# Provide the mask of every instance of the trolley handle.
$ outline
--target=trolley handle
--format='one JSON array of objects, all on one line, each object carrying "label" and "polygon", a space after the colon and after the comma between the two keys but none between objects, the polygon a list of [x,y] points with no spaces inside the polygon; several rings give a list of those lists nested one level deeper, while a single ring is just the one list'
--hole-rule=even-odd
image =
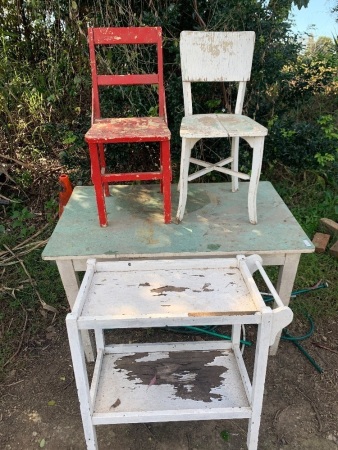
[{"label": "trolley handle", "polygon": [[255,260],[255,264],[259,271],[268,288],[276,303],[279,307],[283,307],[285,306],[275,288],[271,282],[264,269],[260,262],[260,261]]}]

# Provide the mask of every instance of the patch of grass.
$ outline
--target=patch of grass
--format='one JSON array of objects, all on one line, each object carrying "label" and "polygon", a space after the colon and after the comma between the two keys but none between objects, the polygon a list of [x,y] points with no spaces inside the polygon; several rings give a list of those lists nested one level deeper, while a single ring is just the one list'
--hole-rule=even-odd
[{"label": "patch of grass", "polygon": [[296,315],[301,315],[305,312],[315,319],[318,318],[338,317],[338,305],[337,301],[338,295],[338,260],[326,252],[322,254],[313,253],[313,254],[302,255],[295,283],[295,289],[301,289],[313,286],[321,280],[328,283],[328,287],[310,292],[297,295],[295,299],[291,301],[291,306]]},{"label": "patch of grass", "polygon": [[[39,240],[42,244],[39,249],[31,250],[28,246],[24,248],[29,252],[20,256],[21,249],[13,250],[23,239],[19,233],[0,233],[0,267],[2,278],[0,293],[0,302],[1,306],[0,313],[0,379],[3,378],[8,368],[12,367],[12,363],[19,363],[17,355],[25,349],[30,347],[34,341],[38,339],[38,336],[45,335],[47,327],[52,324],[56,325],[59,320],[64,320],[64,314],[68,309],[68,305],[58,271],[55,263],[45,262],[41,259],[41,253],[44,246],[44,240],[51,234],[52,227],[32,241],[32,247]],[[40,298],[49,305],[57,309],[57,314],[46,310],[42,306]]]},{"label": "patch of grass", "polygon": [[[338,221],[338,184],[329,183],[325,181],[325,176],[315,172],[307,172],[300,174],[296,174],[286,167],[280,166],[269,171],[265,171],[265,177],[270,180],[311,241],[316,232],[322,231],[320,227],[320,219],[326,217]],[[333,235],[330,240],[326,252],[321,254],[316,253],[302,254],[294,286],[294,291],[312,287],[321,280],[328,283],[328,288],[300,294],[290,301],[290,305],[297,319],[303,320],[305,312],[310,314],[314,320],[321,318],[337,317],[338,313],[338,260],[329,254],[328,250],[338,237]],[[267,267],[266,270],[270,278],[276,283],[279,272],[276,267]]]},{"label": "patch of grass", "polygon": [[[334,220],[338,220],[338,185],[325,183],[324,179],[320,174],[313,172],[308,172],[298,176],[289,171],[284,171],[282,178],[273,184],[280,195],[310,239],[312,239],[315,233],[322,231],[320,227],[320,219],[325,217]],[[315,253],[302,255],[300,262],[294,287],[295,290],[311,287],[321,280],[328,282],[328,288],[299,295],[290,303],[295,315],[302,315],[304,311],[310,314],[314,319],[337,316],[338,312],[338,260],[329,254],[328,250],[336,240],[337,236],[331,238],[326,252],[321,254]]]},{"label": "patch of grass", "polygon": [[308,174],[305,177],[304,173],[301,178],[290,174],[282,180],[276,182],[272,181],[277,191],[302,227],[311,239],[316,231],[319,231],[319,219],[326,217],[334,220],[338,220],[338,185],[325,183],[324,179],[319,175],[315,173]]}]

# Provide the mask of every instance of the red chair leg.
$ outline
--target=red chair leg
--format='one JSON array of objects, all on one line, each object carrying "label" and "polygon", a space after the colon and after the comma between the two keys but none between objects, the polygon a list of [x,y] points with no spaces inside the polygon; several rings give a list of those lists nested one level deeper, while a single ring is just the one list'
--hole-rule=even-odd
[{"label": "red chair leg", "polygon": [[108,225],[107,218],[105,202],[103,186],[101,176],[101,172],[99,156],[99,146],[94,143],[89,143],[89,148],[91,163],[92,177],[92,181],[94,185],[96,197],[99,219],[100,226],[104,227]]},{"label": "red chair leg", "polygon": [[[160,169],[162,173],[163,171],[163,166],[164,168],[163,159],[163,144],[164,143],[160,142]],[[160,191],[163,195],[163,180],[161,177],[160,182]]]},{"label": "red chair leg", "polygon": [[[98,145],[99,153],[99,157],[101,170],[101,174],[105,174],[106,172],[106,165],[104,151],[104,145],[103,143],[99,143]],[[108,183],[104,183],[104,190],[105,196],[110,196],[109,187]]]},{"label": "red chair leg", "polygon": [[172,178],[170,159],[170,146],[169,141],[162,141],[161,144],[161,164],[162,178],[161,182],[162,182],[163,193],[164,213],[164,223],[171,223],[171,176]]}]

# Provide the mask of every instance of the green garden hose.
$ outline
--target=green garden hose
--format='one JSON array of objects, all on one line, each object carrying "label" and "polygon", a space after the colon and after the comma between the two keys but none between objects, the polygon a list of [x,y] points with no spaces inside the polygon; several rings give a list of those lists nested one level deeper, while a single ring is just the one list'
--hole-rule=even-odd
[{"label": "green garden hose", "polygon": [[[313,320],[310,315],[306,313],[305,315],[310,323],[310,329],[304,336],[293,336],[289,334],[286,328],[283,331],[281,339],[292,342],[311,363],[320,374],[323,370],[299,342],[312,336],[315,328]],[[166,327],[166,329],[177,333],[194,334],[206,334],[226,340],[231,340],[231,336],[226,335],[216,332],[217,326],[203,326],[199,327],[189,326],[183,327]],[[296,290],[291,293],[291,298],[295,298],[297,295],[328,287],[328,283],[320,281],[312,287]],[[262,296],[265,303],[273,302],[273,297],[269,294],[262,293]],[[244,339],[240,341],[242,345],[251,346],[251,342]]]}]

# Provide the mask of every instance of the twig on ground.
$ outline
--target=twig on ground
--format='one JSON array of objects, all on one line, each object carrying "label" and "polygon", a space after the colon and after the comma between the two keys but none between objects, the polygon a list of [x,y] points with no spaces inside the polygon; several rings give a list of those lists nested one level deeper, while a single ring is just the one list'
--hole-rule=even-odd
[{"label": "twig on ground", "polygon": [[5,201],[1,203],[4,204],[5,204],[5,205],[10,203],[11,201],[9,198],[1,194],[0,193],[0,198],[4,200]]},{"label": "twig on ground", "polygon": [[273,419],[273,424],[276,426],[278,423],[280,417],[283,412],[287,410],[290,406],[290,405],[286,406],[285,408],[281,408],[278,410],[277,411]]},{"label": "twig on ground", "polygon": [[188,450],[192,449],[191,448],[190,437],[188,433],[185,434],[187,440],[188,446]]},{"label": "twig on ground", "polygon": [[230,424],[231,423],[235,426],[243,433],[246,435],[246,431],[238,424],[232,420],[230,420]]},{"label": "twig on ground", "polygon": [[30,283],[34,290],[43,308],[44,309],[48,311],[52,312],[57,315],[57,309],[52,306],[48,305],[41,297],[38,291],[35,286],[35,284],[31,276],[25,266],[22,260],[20,260],[10,248],[4,244],[4,246],[18,261],[22,267],[28,278],[30,282]]},{"label": "twig on ground", "polygon": [[[22,245],[26,245],[25,244],[33,239],[39,235],[49,226],[50,226],[50,223],[47,223],[34,234],[29,237],[25,240],[13,248],[13,250],[15,250],[20,249]],[[56,217],[58,213],[57,213],[54,218]]]},{"label": "twig on ground", "polygon": [[16,385],[24,381],[25,380],[21,380],[5,385],[6,387],[10,387],[14,385]]},{"label": "twig on ground", "polygon": [[62,407],[58,404],[55,404],[55,408],[56,407],[60,409],[70,415],[74,416],[78,416],[78,412],[77,411],[75,412],[76,411],[73,412],[69,411]]},{"label": "twig on ground", "polygon": [[74,381],[75,380],[73,376],[71,380],[70,381],[70,382],[67,383],[62,389],[62,390],[66,390]]},{"label": "twig on ground", "polygon": [[27,168],[32,168],[33,166],[31,164],[25,163],[21,161],[5,155],[1,154],[0,155],[1,158],[9,160],[15,162],[17,164]]},{"label": "twig on ground", "polygon": [[24,246],[20,247],[20,249],[25,248],[26,246],[27,249],[15,254],[15,256],[11,255],[12,256],[4,256],[8,254],[8,252],[3,252],[2,256],[0,256],[2,260],[0,264],[0,266],[4,266],[11,265],[15,264],[19,262],[18,259],[19,256],[23,256],[43,246],[47,243],[48,239],[47,240],[39,241],[28,243]]},{"label": "twig on ground", "polygon": [[8,333],[11,327],[13,320],[14,320],[13,317],[12,317],[9,324],[7,329],[7,333]]},{"label": "twig on ground", "polygon": [[[50,223],[46,223],[41,229],[40,228],[37,232],[30,236],[22,242],[21,242],[14,247],[13,248],[12,250],[15,251],[25,247],[28,243],[42,233],[47,228],[50,226]],[[7,253],[6,251],[2,251],[1,253],[0,251],[0,257],[6,254]],[[58,213],[56,213],[54,217],[55,218],[57,217]]]},{"label": "twig on ground", "polygon": [[297,387],[295,388],[308,400],[314,411],[318,422],[319,428],[318,432],[322,432],[322,424],[321,420],[320,415],[316,406],[310,397],[306,394],[300,389]]},{"label": "twig on ground", "polygon": [[324,349],[331,352],[336,353],[338,354],[338,351],[330,348],[321,344],[320,344],[316,342],[312,342],[312,345],[316,346],[316,347]]},{"label": "twig on ground", "polygon": [[20,352],[23,341],[28,319],[28,315],[26,310],[24,309],[22,305],[21,306],[25,313],[25,318],[24,325],[22,329],[20,340],[17,349],[13,355],[4,363],[3,367],[5,368],[18,354]]},{"label": "twig on ground", "polygon": [[158,441],[157,437],[156,437],[149,427],[149,425],[145,423],[142,425],[144,425],[146,429],[156,441]]}]

